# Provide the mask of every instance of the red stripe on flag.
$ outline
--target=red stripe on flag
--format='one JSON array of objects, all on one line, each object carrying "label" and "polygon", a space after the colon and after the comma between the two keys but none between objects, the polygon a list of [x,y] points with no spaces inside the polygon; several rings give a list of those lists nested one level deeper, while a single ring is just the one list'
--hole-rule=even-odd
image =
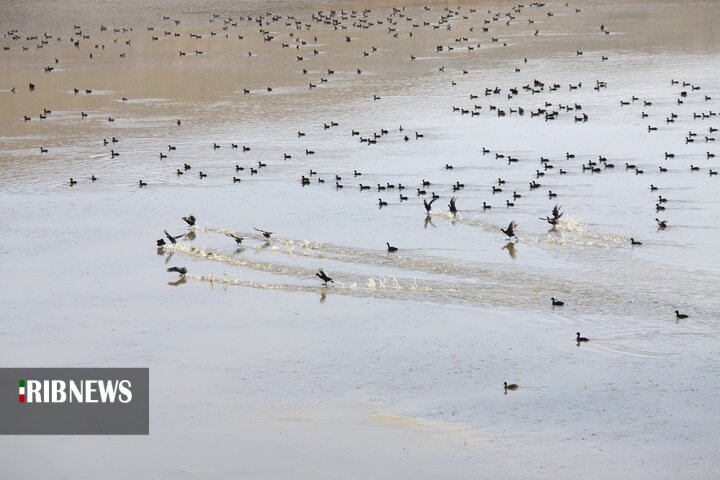
[{"label": "red stripe on flag", "polygon": [[24,394],[20,394],[19,397],[19,403],[25,403],[25,396]]}]

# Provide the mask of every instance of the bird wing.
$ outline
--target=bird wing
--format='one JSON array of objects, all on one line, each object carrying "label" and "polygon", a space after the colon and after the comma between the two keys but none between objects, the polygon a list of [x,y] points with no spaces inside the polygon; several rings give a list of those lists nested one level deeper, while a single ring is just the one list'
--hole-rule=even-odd
[{"label": "bird wing", "polygon": [[428,204],[428,206],[432,206],[432,204],[440,197],[436,197],[432,199]]}]

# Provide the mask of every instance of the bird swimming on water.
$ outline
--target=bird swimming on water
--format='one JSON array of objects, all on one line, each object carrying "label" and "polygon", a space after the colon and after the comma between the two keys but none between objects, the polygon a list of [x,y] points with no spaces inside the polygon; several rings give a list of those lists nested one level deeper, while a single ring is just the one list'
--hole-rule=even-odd
[{"label": "bird swimming on water", "polygon": [[580,332],[576,332],[576,342],[578,343],[585,342],[589,342],[589,339],[585,337],[581,337],[580,334]]},{"label": "bird swimming on water", "polygon": [[686,319],[689,317],[688,315],[679,313],[679,311],[677,310],[675,311],[676,317],[676,319]]},{"label": "bird swimming on water", "polygon": [[328,282],[334,283],[333,279],[326,274],[323,269],[319,269],[318,273],[314,274],[323,281],[326,286]]},{"label": "bird swimming on water", "polygon": [[389,242],[386,242],[387,246],[387,251],[390,252],[394,252],[398,251],[398,248],[390,245]]},{"label": "bird swimming on water", "polygon": [[506,382],[504,382],[504,390],[516,390],[520,387],[516,384],[509,384]]},{"label": "bird swimming on water", "polygon": [[559,300],[556,300],[553,296],[552,298],[551,296],[552,306],[564,306],[564,302]]}]

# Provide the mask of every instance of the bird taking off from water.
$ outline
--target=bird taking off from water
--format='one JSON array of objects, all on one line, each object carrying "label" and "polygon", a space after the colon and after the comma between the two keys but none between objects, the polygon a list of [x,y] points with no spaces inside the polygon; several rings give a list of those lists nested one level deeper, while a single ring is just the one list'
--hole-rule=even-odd
[{"label": "bird taking off from water", "polygon": [[182,217],[182,221],[183,219],[188,225],[189,226],[194,226],[196,222],[196,218],[191,214],[185,217]]},{"label": "bird taking off from water", "polygon": [[560,212],[561,206],[556,204],[553,209],[552,212],[552,217],[546,217],[544,218],[540,217],[541,220],[545,220],[550,224],[554,226],[558,224],[560,219],[563,215],[563,214],[565,214]]},{"label": "bird taking off from water", "polygon": [[264,238],[269,239],[273,233],[273,232],[266,231],[258,228],[257,227],[253,227],[255,231],[261,232]]},{"label": "bird taking off from water", "polygon": [[430,202],[427,202],[427,200],[423,199],[424,206],[427,212],[429,213],[431,211],[432,203],[436,201],[438,197],[435,197],[437,198],[433,198]]},{"label": "bird taking off from water", "polygon": [[509,238],[513,238],[517,239],[517,237],[515,233],[515,229],[517,228],[517,224],[514,220],[510,222],[510,223],[506,229],[501,229],[502,232],[506,234]]},{"label": "bird taking off from water", "polygon": [[187,268],[185,267],[179,267],[175,266],[167,269],[168,272],[176,272],[183,276],[187,273]]},{"label": "bird taking off from water", "polygon": [[232,233],[226,233],[226,235],[234,239],[237,245],[240,245],[244,239],[244,238]]},{"label": "bird taking off from water", "polygon": [[328,282],[334,283],[333,279],[326,274],[323,269],[319,269],[318,273],[314,274],[323,281],[326,286]]}]

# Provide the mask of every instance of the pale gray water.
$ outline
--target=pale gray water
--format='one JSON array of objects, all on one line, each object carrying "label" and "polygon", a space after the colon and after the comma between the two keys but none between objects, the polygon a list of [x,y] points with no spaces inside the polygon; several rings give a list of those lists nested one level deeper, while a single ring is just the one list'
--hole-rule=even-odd
[{"label": "pale gray water", "polygon": [[[304,32],[278,21],[267,27],[276,39],[264,43],[256,25],[243,20],[224,37],[222,18],[266,10],[310,20],[310,4],[160,4],[140,13],[115,3],[67,4],[59,22],[50,22],[44,2],[6,2],[0,12],[4,32],[17,27],[22,38],[44,32],[64,37],[38,50],[33,41],[2,39],[11,49],[0,53],[0,201],[5,225],[0,293],[7,314],[0,326],[0,361],[6,366],[150,366],[153,392],[150,439],[31,439],[14,440],[2,449],[19,455],[17,445],[44,450],[54,462],[80,448],[118,447],[103,458],[121,471],[163,478],[182,474],[282,478],[299,468],[310,476],[334,477],[351,469],[358,477],[472,475],[491,460],[493,478],[606,478],[603,471],[645,479],[681,472],[699,479],[718,465],[711,445],[719,430],[712,399],[718,390],[717,361],[720,272],[720,177],[707,173],[720,168],[709,127],[720,127],[718,116],[694,120],[692,114],[720,110],[718,6],[713,2],[588,5],[527,8],[508,27],[500,20],[481,33],[486,10],[507,12],[513,4],[464,4],[450,31],[422,25],[437,22],[442,10],[409,6],[397,25],[398,39],[388,32],[389,5],[375,4],[368,18],[386,22],[368,29],[337,30],[319,24]],[[176,235],[188,230],[179,218],[192,212],[199,220],[194,239],[157,253],[154,243],[165,228]],[[529,114],[546,103],[583,106],[549,122]],[[428,223],[416,189],[424,178],[439,196]],[[602,155],[616,167],[597,174],[582,171],[579,165]],[[566,214],[555,232],[541,220],[558,203]],[[399,203],[397,190],[377,191],[377,183],[405,184],[408,201]],[[68,41],[75,23],[91,36],[77,49]],[[188,267],[187,282],[172,288],[171,265]],[[516,219],[519,241],[511,248],[500,230]],[[530,192],[541,155],[554,165]],[[311,168],[327,182],[301,187],[299,178]],[[313,274],[322,266],[337,282],[326,290]],[[525,109],[525,115],[498,116],[489,107]],[[533,94],[521,88],[536,79],[545,83],[545,92]],[[503,380],[520,382],[522,390],[502,396]],[[388,129],[374,146],[359,142],[361,137]],[[571,340],[578,329],[592,341],[578,349]],[[276,232],[267,247],[252,226]],[[446,213],[449,196],[458,195],[458,216]],[[299,50],[280,46],[295,41],[290,32],[309,42]],[[225,230],[247,236],[239,251]],[[216,397],[178,391],[180,382],[196,392],[212,390]],[[523,195],[512,209],[504,206],[514,190]],[[654,211],[658,194],[669,199],[665,211]],[[507,181],[500,194],[490,192],[498,176]],[[475,118],[451,109],[482,107]],[[123,454],[138,457],[136,467],[120,464]],[[252,177],[248,172],[259,160],[269,165]],[[566,307],[551,309],[550,296],[564,299]],[[670,78],[702,87],[699,91],[670,83]],[[654,217],[669,220],[668,230],[657,230]],[[624,168],[626,161],[644,170],[642,176]],[[97,468],[89,463],[80,473],[91,478]],[[455,45],[453,52],[436,52],[435,45]],[[180,177],[173,173],[185,163],[193,168]],[[691,317],[676,324],[676,308]],[[334,174],[342,176],[343,190],[335,190]],[[495,152],[519,158],[512,166]],[[450,187],[458,180],[467,186],[454,194]],[[685,144],[688,131],[697,132],[696,142]],[[677,105],[680,90],[689,91],[684,104]],[[34,477],[50,467],[34,464]],[[401,249],[386,254],[385,241]],[[51,74],[41,70],[61,59]],[[378,196],[391,204],[378,210]],[[483,94],[498,85],[501,95]],[[609,87],[595,92],[597,79]],[[162,21],[163,13],[183,22]],[[358,182],[374,188],[360,193]],[[644,243],[631,248],[630,236]],[[584,112],[589,122],[573,122]]]}]

